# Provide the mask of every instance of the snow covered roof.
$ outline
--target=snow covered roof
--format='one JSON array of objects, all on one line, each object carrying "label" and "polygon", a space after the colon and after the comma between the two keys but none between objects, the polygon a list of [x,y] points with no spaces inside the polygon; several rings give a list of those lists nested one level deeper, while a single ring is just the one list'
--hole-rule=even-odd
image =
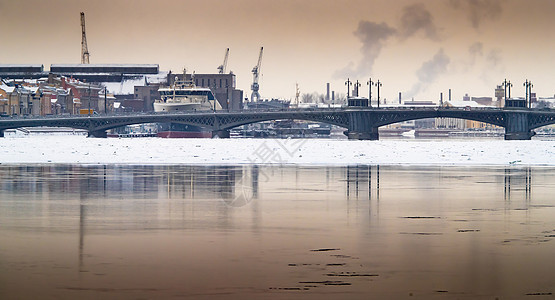
[{"label": "snow covered roof", "polygon": [[51,64],[51,68],[54,67],[58,67],[85,68],[131,68],[142,67],[157,68],[160,66],[157,64]]},{"label": "snow covered roof", "polygon": [[14,86],[0,85],[0,89],[1,89],[8,93],[12,93],[15,89],[15,87]]},{"label": "snow covered roof", "polygon": [[461,107],[489,107],[478,103],[474,101],[444,101],[444,102],[446,106]]},{"label": "snow covered roof", "polygon": [[129,95],[134,94],[134,86],[145,86],[145,83],[156,84],[164,83],[167,79],[167,73],[161,73],[154,75],[145,75],[138,78],[132,79],[127,79],[121,82],[105,82],[99,83],[104,86],[108,89],[109,93],[113,93],[115,95]]},{"label": "snow covered roof", "polygon": [[55,73],[75,74],[90,75],[95,74],[95,75],[118,74],[155,74],[159,73],[159,64],[52,64],[50,67],[50,72]]},{"label": "snow covered roof", "polygon": [[35,68],[41,68],[44,66],[41,64],[0,64],[0,68],[30,68],[28,67]]}]

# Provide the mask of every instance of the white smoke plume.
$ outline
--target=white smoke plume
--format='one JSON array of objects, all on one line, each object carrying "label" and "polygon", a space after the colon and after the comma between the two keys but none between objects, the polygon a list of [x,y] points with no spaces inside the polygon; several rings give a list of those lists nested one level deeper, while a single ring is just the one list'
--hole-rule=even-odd
[{"label": "white smoke plume", "polygon": [[414,96],[420,92],[425,90],[443,74],[447,72],[447,67],[450,62],[450,58],[445,54],[443,49],[440,49],[433,57],[431,60],[424,62],[422,66],[416,71],[418,82],[414,84],[410,91],[406,93],[409,98]]},{"label": "white smoke plume", "polygon": [[438,33],[438,30],[434,23],[432,14],[428,11],[422,3],[418,3],[411,5],[407,6],[403,9],[403,13],[401,17],[401,22],[400,37],[404,39],[408,38],[414,35],[420,31],[422,31],[426,37],[432,40],[437,41],[441,39]]},{"label": "white smoke plume", "polygon": [[479,42],[475,42],[469,47],[468,52],[469,52],[471,61],[470,60],[470,65],[474,65],[476,62],[476,61],[478,58],[483,56],[483,43]]},{"label": "white smoke plume", "polygon": [[362,60],[357,64],[351,62],[346,67],[335,72],[333,78],[344,78],[370,75],[372,71],[374,64],[386,42],[391,38],[396,37],[402,40],[409,38],[420,32],[422,32],[426,38],[436,41],[441,40],[438,30],[434,23],[432,14],[428,11],[422,3],[406,6],[403,10],[399,29],[393,28],[384,22],[380,23],[365,21],[360,21],[357,30],[353,33],[362,43],[361,51],[363,55]]},{"label": "white smoke plume", "polygon": [[492,50],[491,50],[486,57],[486,59],[489,65],[494,68],[500,67],[502,63],[501,51],[502,50],[497,48]]},{"label": "white smoke plume", "polygon": [[500,17],[502,13],[502,0],[450,0],[449,4],[456,9],[462,10],[466,12],[468,18],[472,24],[474,28],[478,29],[484,20],[492,20],[496,19]]},{"label": "white smoke plume", "polygon": [[472,57],[481,56],[483,55],[483,43],[479,42],[476,42],[469,47],[469,52]]},{"label": "white smoke plume", "polygon": [[334,77],[339,78],[345,78],[351,76],[358,76],[367,75],[372,69],[376,59],[379,55],[386,41],[397,33],[396,29],[393,28],[383,22],[379,24],[374,22],[364,21],[360,21],[357,29],[354,33],[362,43],[361,51],[363,55],[362,59],[356,67],[355,67],[353,63],[342,69],[335,72]]}]

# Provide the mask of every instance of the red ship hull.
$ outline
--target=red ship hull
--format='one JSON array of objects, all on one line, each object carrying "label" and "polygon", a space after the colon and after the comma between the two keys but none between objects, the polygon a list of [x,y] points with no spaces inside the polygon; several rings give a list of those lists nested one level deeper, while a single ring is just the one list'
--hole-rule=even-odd
[{"label": "red ship hull", "polygon": [[163,138],[211,138],[213,134],[209,131],[196,132],[176,131],[162,131],[164,132],[159,132],[158,131],[157,136]]}]

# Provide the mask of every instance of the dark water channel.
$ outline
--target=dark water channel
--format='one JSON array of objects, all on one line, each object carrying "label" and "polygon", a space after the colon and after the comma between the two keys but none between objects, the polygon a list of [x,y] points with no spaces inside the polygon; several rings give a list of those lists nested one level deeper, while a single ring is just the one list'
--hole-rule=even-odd
[{"label": "dark water channel", "polygon": [[417,299],[443,298],[454,299],[531,299],[552,298],[555,288],[555,168],[449,167],[400,167],[194,166],[70,165],[14,166],[1,165],[0,170],[0,299],[214,299]]}]

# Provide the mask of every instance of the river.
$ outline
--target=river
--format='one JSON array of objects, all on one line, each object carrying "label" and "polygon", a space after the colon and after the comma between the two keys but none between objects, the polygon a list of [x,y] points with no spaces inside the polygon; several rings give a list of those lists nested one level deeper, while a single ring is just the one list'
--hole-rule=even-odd
[{"label": "river", "polygon": [[233,166],[91,165],[60,164],[56,165],[0,165],[0,299],[214,299],[376,299],[395,298],[428,299],[432,298],[511,299],[552,297],[555,290],[555,167],[546,167],[336,166],[325,167],[237,165]]}]

